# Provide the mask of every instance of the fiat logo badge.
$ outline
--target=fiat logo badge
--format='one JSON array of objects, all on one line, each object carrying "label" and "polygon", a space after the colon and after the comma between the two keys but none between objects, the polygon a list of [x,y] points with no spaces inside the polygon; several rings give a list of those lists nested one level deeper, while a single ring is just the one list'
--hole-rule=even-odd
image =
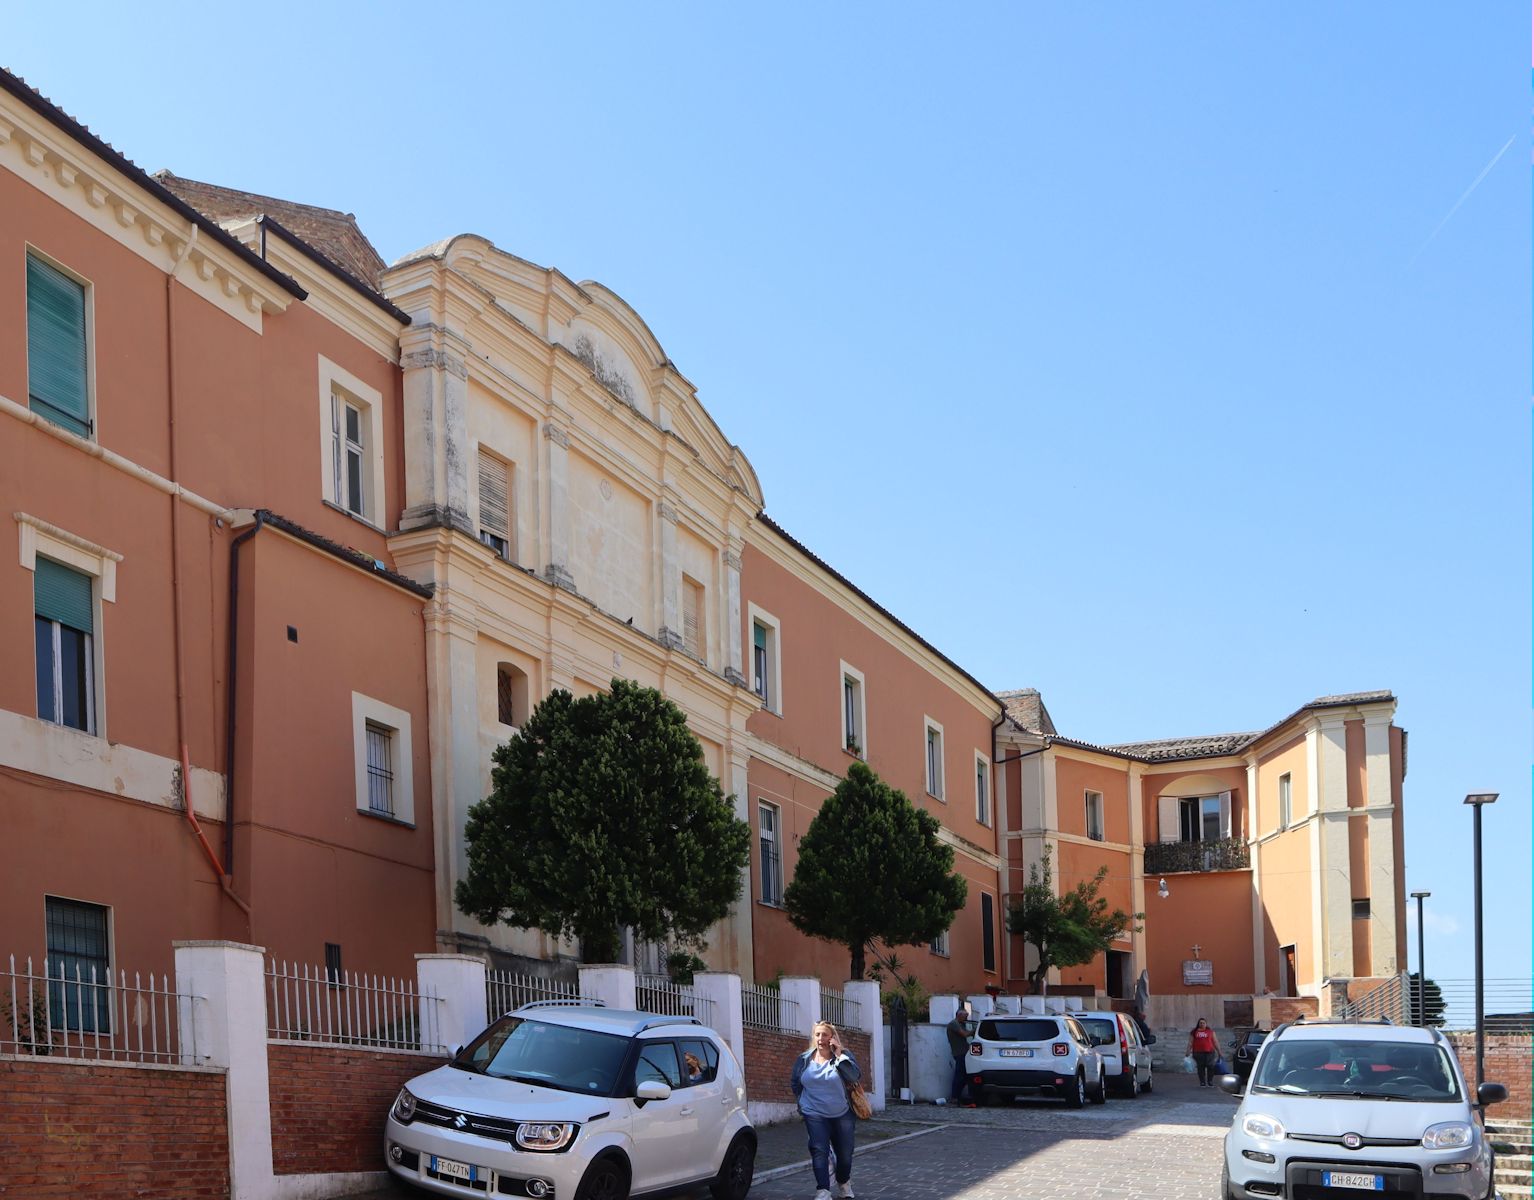
[{"label": "fiat logo badge", "polygon": [[1363,1140],[1360,1135],[1350,1132],[1343,1135],[1342,1140],[1342,1144],[1347,1148],[1357,1150],[1361,1145]]}]

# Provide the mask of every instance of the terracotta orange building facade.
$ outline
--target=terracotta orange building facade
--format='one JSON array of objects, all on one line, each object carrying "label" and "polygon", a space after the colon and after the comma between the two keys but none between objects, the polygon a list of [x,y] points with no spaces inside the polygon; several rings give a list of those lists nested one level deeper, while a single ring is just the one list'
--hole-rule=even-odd
[{"label": "terracotta orange building facade", "polygon": [[384,536],[401,494],[398,346],[404,315],[275,223],[242,237],[214,223],[10,75],[0,75],[0,488],[8,548],[0,572],[0,948],[41,962],[45,954],[97,969],[167,970],[174,938],[229,938],[261,944],[285,959],[403,973],[432,935],[432,869],[422,614],[431,592],[387,568]]}]

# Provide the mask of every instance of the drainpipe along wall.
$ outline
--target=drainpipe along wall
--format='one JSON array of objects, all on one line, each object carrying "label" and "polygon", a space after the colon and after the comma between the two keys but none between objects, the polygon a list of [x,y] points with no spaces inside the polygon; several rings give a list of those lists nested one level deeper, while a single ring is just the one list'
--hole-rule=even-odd
[{"label": "drainpipe along wall", "polygon": [[[175,679],[176,739],[179,751],[183,806],[188,823],[209,861],[222,890],[248,917],[251,909],[232,889],[228,875],[207,841],[196,818],[191,776],[187,728],[183,609],[183,577],[181,553],[181,504],[179,492],[170,493],[170,528],[172,601],[173,660]],[[166,278],[165,306],[167,377],[168,472],[171,481],[178,481],[177,376],[177,358],[175,350],[175,295],[178,273],[197,241],[199,229],[194,223]],[[226,829],[231,814],[226,808]]]}]

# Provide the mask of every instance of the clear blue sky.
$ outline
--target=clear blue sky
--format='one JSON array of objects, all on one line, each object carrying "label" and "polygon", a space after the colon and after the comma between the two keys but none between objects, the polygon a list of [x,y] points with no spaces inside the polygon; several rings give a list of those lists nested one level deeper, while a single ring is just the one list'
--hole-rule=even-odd
[{"label": "clear blue sky", "polygon": [[121,5],[19,6],[8,14],[0,59],[144,167],[352,211],[387,259],[461,230],[620,293],[643,315],[721,426],[756,464],[773,517],[992,687],[1039,686],[1062,732],[1099,742],[1262,728],[1318,694],[1390,687],[1411,737],[1406,797],[1408,885],[1428,891],[1428,972],[1443,979],[1472,975],[1469,790],[1502,792],[1486,816],[1491,976],[1530,975],[1530,183],[1528,11],[1515,5],[761,5],[353,5],[272,3],[250,8],[162,4],[158,18]]}]

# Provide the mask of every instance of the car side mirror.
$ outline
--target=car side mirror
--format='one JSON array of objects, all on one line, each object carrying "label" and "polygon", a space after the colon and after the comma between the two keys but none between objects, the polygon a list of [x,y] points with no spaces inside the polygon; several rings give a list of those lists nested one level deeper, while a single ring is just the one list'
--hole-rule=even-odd
[{"label": "car side mirror", "polygon": [[1233,1095],[1239,1095],[1243,1093],[1244,1087],[1241,1077],[1235,1074],[1223,1074],[1217,1078],[1216,1083],[1221,1090]]},{"label": "car side mirror", "polygon": [[671,1096],[672,1090],[664,1081],[656,1080],[646,1080],[638,1084],[635,1095],[637,1099],[642,1101],[659,1100],[665,1100]]},{"label": "car side mirror", "polygon": [[1506,1101],[1508,1094],[1506,1086],[1500,1083],[1484,1082],[1478,1086],[1476,1096],[1478,1105],[1485,1106]]}]

